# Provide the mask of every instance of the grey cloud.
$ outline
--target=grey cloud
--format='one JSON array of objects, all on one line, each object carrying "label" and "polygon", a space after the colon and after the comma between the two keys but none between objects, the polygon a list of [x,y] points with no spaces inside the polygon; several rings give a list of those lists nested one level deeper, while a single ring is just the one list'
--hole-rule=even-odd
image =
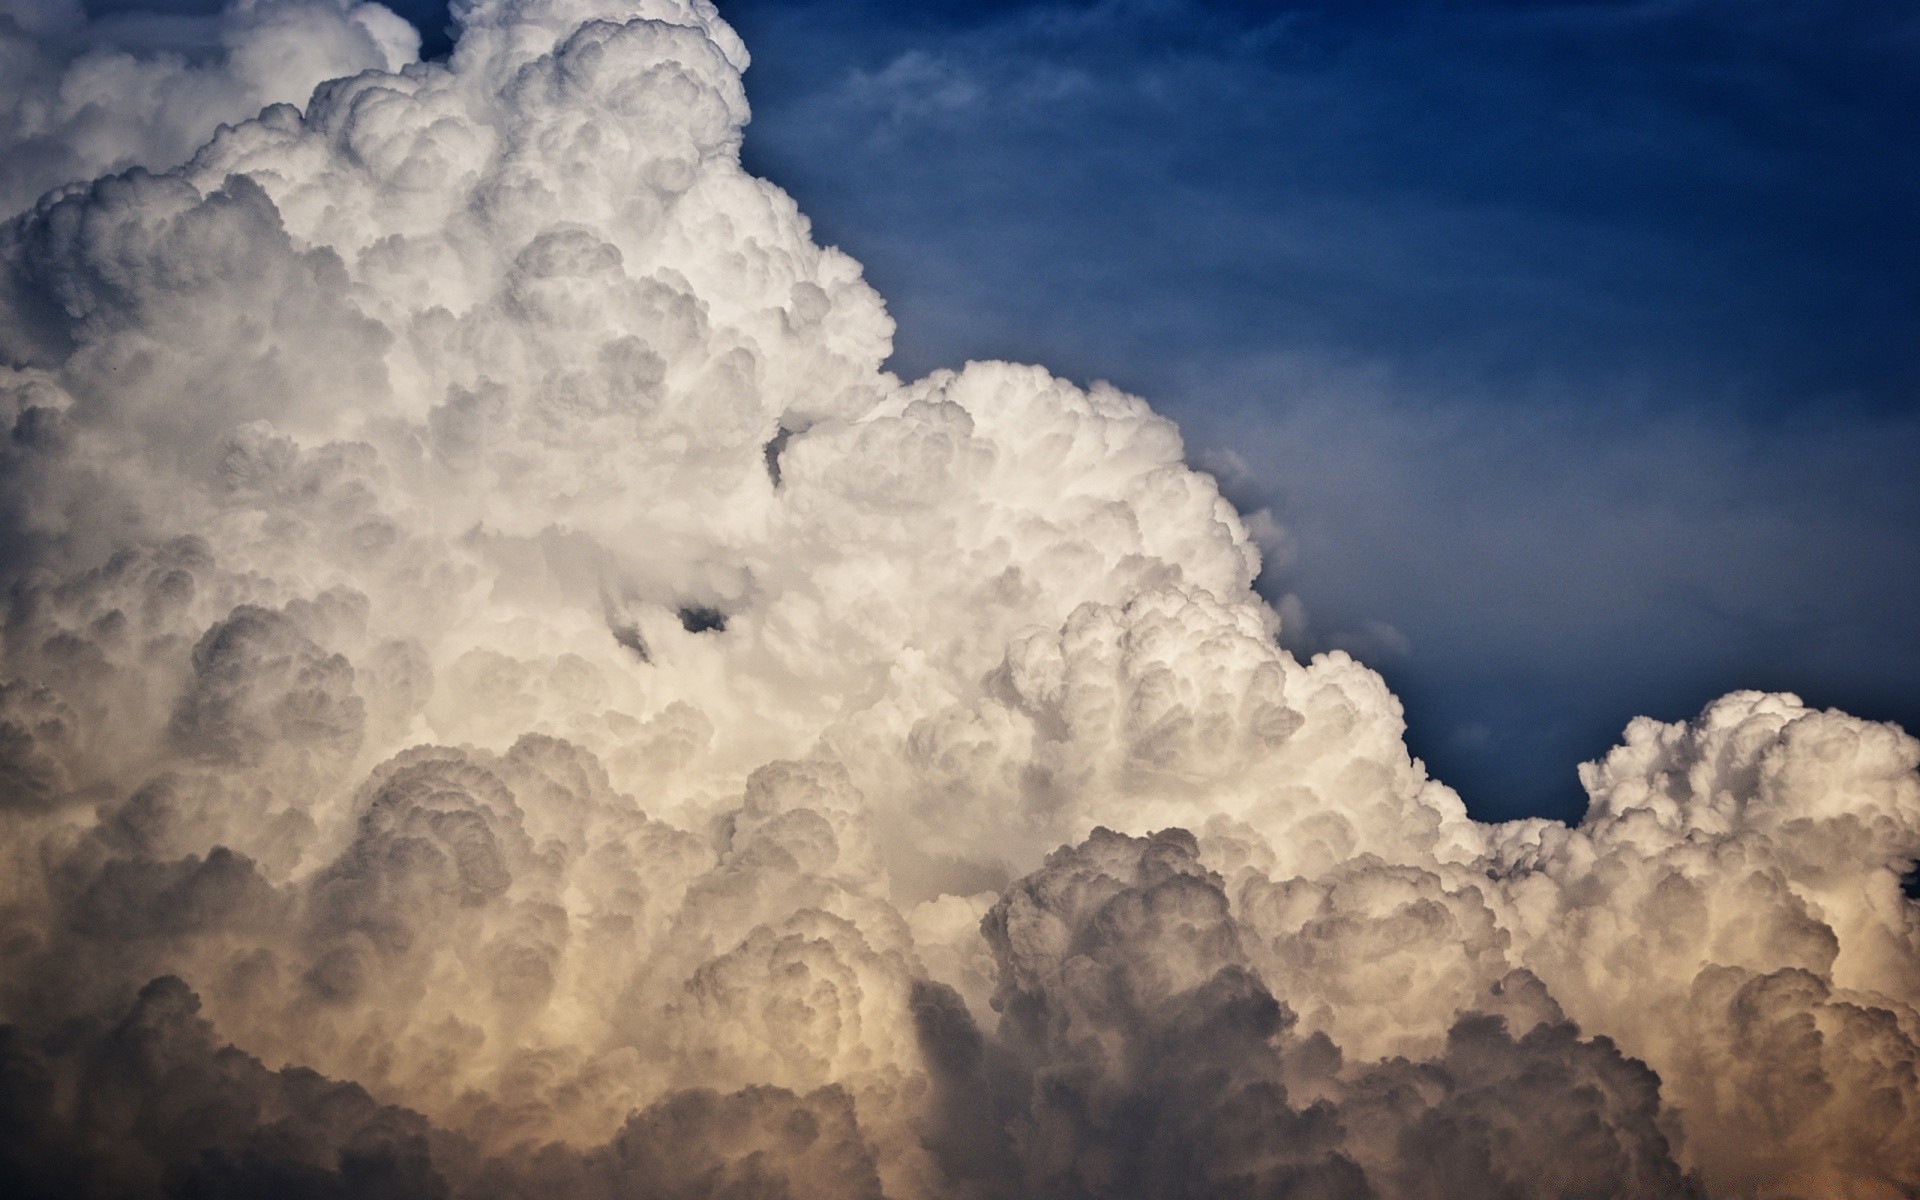
[{"label": "grey cloud", "polygon": [[985,1040],[952,991],[930,984],[915,993],[915,1018],[936,1084],[941,1121],[928,1137],[948,1176],[961,1186],[1010,1195],[1590,1196],[1688,1193],[1661,1125],[1658,1076],[1602,1039],[1587,1040],[1565,1020],[1538,1023],[1516,1038],[1499,1012],[1463,1015],[1430,1057],[1348,1061],[1324,1033],[1306,1033],[1248,963],[1222,880],[1200,864],[1198,842],[1176,830],[1137,840],[1101,830],[1012,887],[985,923],[1001,972],[998,1034]]}]

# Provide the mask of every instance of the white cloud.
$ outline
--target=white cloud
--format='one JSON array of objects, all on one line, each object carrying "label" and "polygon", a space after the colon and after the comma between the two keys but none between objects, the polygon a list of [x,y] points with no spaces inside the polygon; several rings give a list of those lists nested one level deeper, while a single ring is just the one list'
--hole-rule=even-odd
[{"label": "white cloud", "polygon": [[739,168],[745,50],[704,2],[476,4],[451,63],[358,73],[220,133],[176,170],[75,187],[0,232],[8,603],[0,691],[7,1105],[48,1191],[138,1191],[161,1179],[263,1192],[295,1174],[351,1190],[370,1161],[403,1192],[706,1195],[722,1182],[815,1195],[1177,1194],[1253,1188],[1330,1195],[1675,1194],[1685,1172],[1714,1194],[1745,1195],[1762,1177],[1918,1186],[1913,984],[1920,930],[1897,881],[1920,848],[1920,748],[1898,731],[1758,693],[1729,696],[1688,727],[1643,722],[1586,778],[1595,806],[1585,825],[1480,825],[1406,753],[1399,701],[1344,651],[1299,662],[1276,643],[1277,616],[1254,594],[1255,536],[1144,401],[999,362],[904,383],[882,371],[893,324],[854,261],[818,246],[789,198]]},{"label": "white cloud", "polygon": [[395,71],[418,56],[419,38],[411,26],[380,4],[337,0],[235,0],[214,18],[153,16],[137,23],[107,19],[89,23],[77,4],[42,4],[27,0],[0,12],[13,20],[0,26],[0,155],[9,163],[0,184],[0,207],[11,214],[52,188],[137,166],[159,171],[181,164],[221,124],[247,120],[271,103],[305,103],[316,83],[366,69]]}]

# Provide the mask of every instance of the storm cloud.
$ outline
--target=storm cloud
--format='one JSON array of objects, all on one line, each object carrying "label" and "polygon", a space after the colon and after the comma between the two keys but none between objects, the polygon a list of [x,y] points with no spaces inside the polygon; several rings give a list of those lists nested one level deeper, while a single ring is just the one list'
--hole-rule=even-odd
[{"label": "storm cloud", "polygon": [[[121,141],[7,182],[39,196],[0,231],[0,535],[7,550],[0,632],[0,1163],[35,1196],[1892,1196],[1920,1190],[1920,911],[1900,887],[1920,849],[1920,744],[1897,729],[1754,691],[1725,696],[1685,725],[1642,720],[1584,774],[1585,820],[1482,824],[1406,750],[1401,706],[1375,673],[1337,649],[1299,662],[1257,592],[1258,543],[1167,421],[1134,396],[995,361],[906,382],[885,371],[894,325],[855,261],[817,243],[791,199],[739,166],[747,50],[706,1],[483,0],[463,7],[450,59],[418,64],[384,10],[314,2],[234,7],[224,23],[314,22],[367,35],[315,81],[305,57],[232,104],[277,101],[182,153],[131,88],[95,101]],[[7,34],[57,73],[93,60],[17,19]],[[169,81],[239,70],[230,60],[127,59]],[[79,144],[52,118],[7,138]]]}]

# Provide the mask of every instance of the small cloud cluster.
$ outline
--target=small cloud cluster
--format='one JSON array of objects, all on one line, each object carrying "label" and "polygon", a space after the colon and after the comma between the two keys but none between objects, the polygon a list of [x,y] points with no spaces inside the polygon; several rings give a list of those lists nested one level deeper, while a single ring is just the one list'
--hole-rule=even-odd
[{"label": "small cloud cluster", "polygon": [[[1891,1194],[1920,1188],[1920,915],[1899,884],[1920,849],[1920,745],[1897,730],[1757,693],[1728,696],[1688,726],[1642,722],[1584,777],[1593,805],[1584,823],[1482,825],[1406,751],[1398,701],[1344,651],[1296,660],[1252,587],[1262,542],[1184,456],[1177,430],[1135,397],[996,362],[905,383],[883,371],[892,322],[850,258],[816,244],[791,200],[738,165],[746,50],[705,0],[480,0],[448,63],[377,62],[216,132],[180,166],[51,191],[0,230],[0,584],[0,1163],[34,1195],[1489,1196]],[[318,0],[273,19],[364,19]]]}]

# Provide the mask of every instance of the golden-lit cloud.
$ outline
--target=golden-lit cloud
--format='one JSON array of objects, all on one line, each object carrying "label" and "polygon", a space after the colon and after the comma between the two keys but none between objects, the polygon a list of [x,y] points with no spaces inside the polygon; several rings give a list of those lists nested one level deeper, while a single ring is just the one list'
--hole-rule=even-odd
[{"label": "golden-lit cloud", "polygon": [[[1405,750],[1400,706],[1376,674],[1339,651],[1301,663],[1280,647],[1248,527],[1143,400],[1000,362],[905,382],[884,371],[893,322],[851,258],[817,244],[789,197],[739,166],[747,51],[705,0],[476,2],[448,63],[378,62],[216,133],[187,160],[54,189],[0,231],[0,524],[7,549],[0,699],[0,1161],[33,1195],[892,1196],[1488,1196],[1882,1194],[1920,1189],[1920,914],[1899,883],[1920,849],[1920,745],[1896,729],[1752,692],[1725,697],[1687,726],[1640,721],[1583,779],[1593,804],[1584,823],[1481,824]],[[386,30],[386,17],[315,0],[235,12]]]}]

